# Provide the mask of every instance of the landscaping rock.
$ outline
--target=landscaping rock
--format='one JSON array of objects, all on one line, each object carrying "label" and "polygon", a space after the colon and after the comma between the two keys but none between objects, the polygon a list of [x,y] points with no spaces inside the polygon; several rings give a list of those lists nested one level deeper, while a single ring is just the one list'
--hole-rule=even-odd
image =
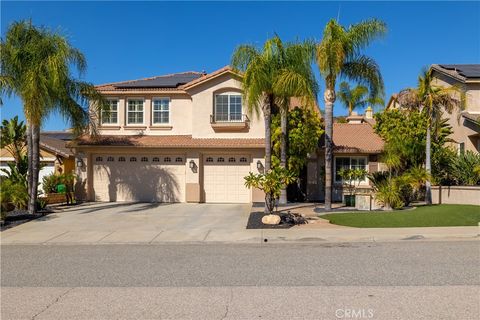
[{"label": "landscaping rock", "polygon": [[279,224],[281,220],[280,216],[272,214],[268,215],[267,215],[262,218],[262,223],[264,224],[273,225],[277,225]]}]

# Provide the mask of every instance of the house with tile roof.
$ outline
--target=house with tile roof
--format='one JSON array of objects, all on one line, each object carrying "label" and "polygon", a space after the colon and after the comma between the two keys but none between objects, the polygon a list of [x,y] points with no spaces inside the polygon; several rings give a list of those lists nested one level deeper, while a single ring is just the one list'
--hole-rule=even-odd
[{"label": "house with tile roof", "polygon": [[[264,170],[264,121],[262,115],[249,115],[242,99],[241,76],[227,66],[209,74],[198,72],[186,72],[135,80],[103,84],[95,87],[107,98],[110,109],[97,115],[97,135],[83,135],[70,144],[76,153],[77,195],[80,199],[91,201],[197,202],[226,203],[264,202],[264,194],[258,190],[245,188],[244,178],[249,172],[258,173]],[[371,115],[367,121],[362,116],[348,124],[335,124],[334,134],[339,166],[362,166],[368,169],[378,161],[374,156],[380,153],[383,145],[381,139],[375,135],[369,121],[373,121]],[[317,200],[324,184],[319,180],[309,186],[310,200]],[[319,177],[321,162],[313,168],[316,158],[310,161],[309,168],[316,171],[311,176]],[[292,106],[300,103],[300,99],[291,99]]]}]

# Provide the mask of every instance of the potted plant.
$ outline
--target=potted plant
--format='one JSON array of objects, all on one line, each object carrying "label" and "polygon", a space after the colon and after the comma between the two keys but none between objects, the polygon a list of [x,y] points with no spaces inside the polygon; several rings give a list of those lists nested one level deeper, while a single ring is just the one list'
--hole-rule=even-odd
[{"label": "potted plant", "polygon": [[367,176],[367,171],[363,169],[342,169],[338,173],[342,179],[343,188],[348,193],[344,195],[344,201],[346,206],[353,207],[355,206],[355,197],[356,189],[360,184]]},{"label": "potted plant", "polygon": [[280,216],[273,214],[276,201],[279,199],[282,189],[296,180],[292,173],[285,169],[280,167],[277,167],[265,173],[254,174],[251,172],[245,178],[245,186],[249,188],[253,187],[262,190],[265,194],[266,209],[269,214],[262,219],[262,222],[266,224],[280,224]]}]

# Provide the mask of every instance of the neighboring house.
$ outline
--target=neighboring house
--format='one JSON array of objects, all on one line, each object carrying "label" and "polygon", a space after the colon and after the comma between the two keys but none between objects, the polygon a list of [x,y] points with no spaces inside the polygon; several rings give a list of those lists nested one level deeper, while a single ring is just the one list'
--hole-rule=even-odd
[{"label": "neighboring house", "polygon": [[[384,144],[383,140],[373,130],[374,121],[371,108],[367,108],[365,116],[354,114],[346,118],[347,123],[334,123],[333,128],[334,159],[333,164],[333,201],[343,201],[343,193],[342,180],[338,173],[343,168],[357,168],[364,169],[369,173],[386,170],[385,165],[379,161],[379,157],[383,150]],[[324,153],[324,147],[320,147],[316,154],[310,156],[307,168],[307,199],[311,201],[324,201],[325,192],[324,189],[325,182],[324,171],[325,158]],[[359,185],[359,189],[371,190],[371,186],[369,181],[366,177]],[[323,136],[320,141],[323,146],[324,140]]]},{"label": "neighboring house", "polygon": [[[454,141],[454,145],[460,153],[466,150],[480,152],[480,64],[461,64],[443,65],[435,64],[430,67],[433,71],[434,85],[445,87],[455,86],[464,91],[465,95],[465,106],[464,110],[456,110],[451,114],[445,114],[444,117],[448,117],[448,123],[452,126],[453,134],[449,137]],[[396,96],[394,94],[387,105],[387,108],[398,108],[399,104],[395,101]]]},{"label": "neighboring house", "polygon": [[[66,147],[66,143],[72,139],[72,135],[70,132],[60,131],[46,131],[41,133],[40,138],[40,162],[42,167],[39,173],[39,181],[41,185],[43,177],[55,173],[55,174],[68,173],[74,171],[75,165],[75,160],[73,152],[68,148]],[[4,149],[0,149],[0,168],[9,170],[7,163],[12,163],[14,160],[10,153]],[[4,175],[3,170],[0,174]],[[38,189],[42,192],[41,188]]]},{"label": "neighboring house", "polygon": [[228,66],[212,73],[187,72],[95,86],[109,100],[110,110],[99,115],[97,136],[84,135],[70,144],[76,151],[77,177],[76,188],[77,198],[92,201],[200,202],[229,203],[246,203],[263,200],[263,195],[258,189],[250,190],[244,186],[244,177],[250,172],[263,172],[264,154],[264,123],[262,115],[249,117],[242,96],[240,77]]}]

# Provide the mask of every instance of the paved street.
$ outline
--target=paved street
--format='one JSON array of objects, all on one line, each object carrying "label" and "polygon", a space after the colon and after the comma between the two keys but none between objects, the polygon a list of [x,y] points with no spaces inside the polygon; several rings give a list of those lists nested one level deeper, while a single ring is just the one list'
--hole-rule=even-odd
[{"label": "paved street", "polygon": [[37,246],[2,246],[1,258],[2,294],[2,319],[128,319],[151,318],[178,319],[347,319],[360,319],[477,319],[480,312],[480,275],[479,271],[480,247],[477,241],[411,242],[335,244],[253,244],[139,245]]}]

